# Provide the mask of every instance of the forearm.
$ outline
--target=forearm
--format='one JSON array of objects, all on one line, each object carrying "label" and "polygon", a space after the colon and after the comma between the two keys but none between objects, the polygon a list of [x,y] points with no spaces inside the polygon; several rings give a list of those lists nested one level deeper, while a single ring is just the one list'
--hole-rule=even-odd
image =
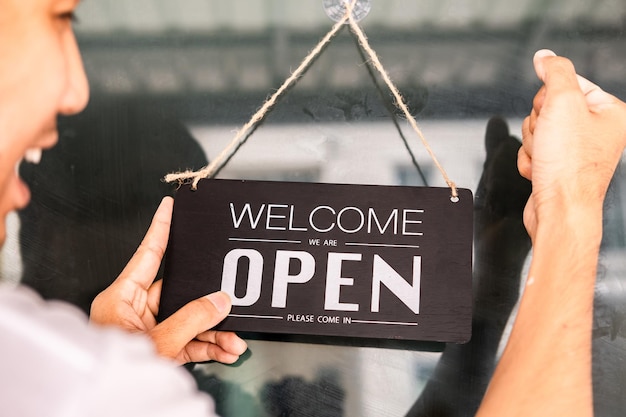
[{"label": "forearm", "polygon": [[593,410],[591,375],[591,340],[593,297],[602,223],[601,209],[597,207],[580,207],[562,212],[555,211],[541,220],[533,243],[534,253],[526,285],[513,331],[493,378],[478,415],[485,416],[518,415],[535,415],[540,410],[542,415],[592,416]]}]

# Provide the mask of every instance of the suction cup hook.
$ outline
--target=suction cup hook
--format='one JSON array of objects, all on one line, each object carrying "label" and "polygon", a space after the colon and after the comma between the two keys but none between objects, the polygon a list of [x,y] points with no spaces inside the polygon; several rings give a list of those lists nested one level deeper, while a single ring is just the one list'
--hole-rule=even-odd
[{"label": "suction cup hook", "polygon": [[[322,0],[323,6],[326,13],[333,21],[338,22],[346,15],[346,3],[350,3],[355,0]],[[371,7],[371,0],[357,0],[353,8],[352,16],[357,22],[363,19],[369,14]]]}]

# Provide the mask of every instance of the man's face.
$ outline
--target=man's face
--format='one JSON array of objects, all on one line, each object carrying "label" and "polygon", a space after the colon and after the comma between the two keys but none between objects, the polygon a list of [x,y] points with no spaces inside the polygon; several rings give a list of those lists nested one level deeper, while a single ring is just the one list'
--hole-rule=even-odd
[{"label": "man's face", "polygon": [[0,0],[0,243],[4,241],[6,233],[6,216],[10,211],[22,208],[28,204],[30,197],[29,190],[16,173],[16,166],[25,157],[36,162],[42,149],[52,147],[57,142],[56,119],[57,114],[72,114],[84,109],[88,99],[88,87],[81,60],[71,25],[72,12],[80,0]]}]

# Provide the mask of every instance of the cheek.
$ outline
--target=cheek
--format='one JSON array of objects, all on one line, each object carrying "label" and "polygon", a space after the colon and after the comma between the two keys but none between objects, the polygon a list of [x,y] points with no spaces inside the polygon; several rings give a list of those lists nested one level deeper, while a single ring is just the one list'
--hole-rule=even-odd
[{"label": "cheek", "polygon": [[38,135],[55,127],[59,103],[61,99],[65,82],[65,62],[60,44],[48,38],[47,42],[39,42],[29,53],[28,58],[22,66],[24,69],[17,84],[19,88],[15,89],[13,94],[9,94],[8,104],[13,108],[11,122],[14,126],[14,135],[21,140],[36,140]]},{"label": "cheek", "polygon": [[37,106],[48,109],[48,111],[54,111],[61,99],[62,93],[66,84],[66,65],[62,49],[60,44],[55,42],[49,42],[46,50],[42,52],[39,70],[35,70],[31,75],[35,85],[32,86],[37,90],[30,92]]}]

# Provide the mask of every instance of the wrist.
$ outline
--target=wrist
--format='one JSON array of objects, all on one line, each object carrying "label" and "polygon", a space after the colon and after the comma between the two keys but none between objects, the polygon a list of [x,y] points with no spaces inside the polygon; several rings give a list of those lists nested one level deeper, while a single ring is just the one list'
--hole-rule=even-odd
[{"label": "wrist", "polygon": [[588,199],[559,197],[554,196],[541,204],[536,205],[536,212],[537,225],[535,242],[540,239],[560,240],[564,243],[576,242],[585,243],[585,247],[599,247],[602,236],[603,198],[588,196]]},{"label": "wrist", "polygon": [[[602,209],[587,206],[572,206],[560,211],[544,212],[542,218],[538,220],[537,230],[533,242],[533,262],[531,266],[531,274],[535,274],[537,279],[542,280],[548,287],[541,290],[549,292],[554,290],[564,297],[573,300],[592,297],[602,236]],[[540,297],[547,296],[543,293]],[[534,273],[541,270],[539,274]]]}]

